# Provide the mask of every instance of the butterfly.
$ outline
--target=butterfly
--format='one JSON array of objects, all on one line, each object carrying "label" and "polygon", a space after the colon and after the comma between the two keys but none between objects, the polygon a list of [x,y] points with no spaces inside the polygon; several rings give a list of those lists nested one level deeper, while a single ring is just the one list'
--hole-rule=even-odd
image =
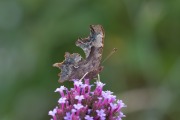
[{"label": "butterfly", "polygon": [[90,35],[86,38],[79,38],[76,42],[75,44],[83,50],[85,54],[85,58],[82,58],[82,56],[80,54],[76,53],[71,54],[68,52],[65,53],[65,60],[62,62],[53,64],[54,67],[57,67],[62,70],[61,71],[58,75],[60,77],[58,81],[58,82],[71,81],[74,79],[81,79],[84,75],[84,78],[88,79],[92,79],[94,78],[102,71],[103,67],[103,66],[100,65],[102,57],[104,43],[104,39],[105,35],[103,28],[101,25],[90,25]]}]

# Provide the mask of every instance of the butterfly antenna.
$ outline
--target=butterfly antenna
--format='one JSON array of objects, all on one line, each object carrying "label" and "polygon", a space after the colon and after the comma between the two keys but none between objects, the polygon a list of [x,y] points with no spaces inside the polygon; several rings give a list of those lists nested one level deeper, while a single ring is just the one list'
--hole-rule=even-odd
[{"label": "butterfly antenna", "polygon": [[102,62],[103,63],[113,55],[117,50],[117,48],[113,48],[113,50],[111,52]]}]

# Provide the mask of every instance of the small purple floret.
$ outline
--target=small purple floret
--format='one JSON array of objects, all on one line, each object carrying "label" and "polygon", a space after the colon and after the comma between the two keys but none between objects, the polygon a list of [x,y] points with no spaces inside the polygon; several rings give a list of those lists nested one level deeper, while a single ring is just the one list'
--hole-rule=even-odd
[{"label": "small purple floret", "polygon": [[75,109],[79,110],[79,109],[83,108],[83,105],[79,103],[77,104],[75,104],[73,105]]},{"label": "small purple floret", "polygon": [[86,115],[85,118],[85,120],[93,120],[93,117],[91,117],[88,115]]},{"label": "small purple floret", "polygon": [[67,98],[63,97],[65,98],[60,98],[58,101],[59,104],[65,103]]}]

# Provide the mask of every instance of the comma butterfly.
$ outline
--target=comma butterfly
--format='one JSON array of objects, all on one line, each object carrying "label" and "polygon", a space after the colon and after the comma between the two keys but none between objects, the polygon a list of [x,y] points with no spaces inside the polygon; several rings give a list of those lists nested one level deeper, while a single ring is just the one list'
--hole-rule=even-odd
[{"label": "comma butterfly", "polygon": [[100,65],[101,61],[104,43],[104,38],[105,36],[103,28],[101,25],[90,25],[90,35],[86,38],[79,38],[76,42],[76,46],[80,47],[85,52],[86,58],[84,59],[77,53],[69,54],[71,53],[66,52],[65,55],[65,59],[63,62],[59,63],[55,63],[53,66],[61,69],[61,71],[59,74],[60,77],[58,81],[61,82],[63,82],[67,80],[79,79],[83,77],[83,76],[88,79],[92,79],[94,78],[102,71],[103,67]]}]

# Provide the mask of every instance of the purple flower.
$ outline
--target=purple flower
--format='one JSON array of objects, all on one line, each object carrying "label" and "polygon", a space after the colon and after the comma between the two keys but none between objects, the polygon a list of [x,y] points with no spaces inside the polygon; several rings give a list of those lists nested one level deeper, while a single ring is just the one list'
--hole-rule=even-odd
[{"label": "purple flower", "polygon": [[56,89],[55,92],[59,92],[62,97],[64,96],[64,92],[63,91],[67,89],[66,87],[62,86],[61,87]]},{"label": "purple flower", "polygon": [[63,92],[63,90],[66,90],[66,87],[62,86],[61,87],[56,89],[55,92]]},{"label": "purple flower", "polygon": [[126,106],[123,102],[122,100],[117,100],[118,105],[122,108],[122,107],[126,107]]},{"label": "purple flower", "polygon": [[53,120],[57,120],[56,119],[57,107],[52,110],[54,111],[49,111],[48,115],[51,115],[53,119]]},{"label": "purple flower", "polygon": [[59,100],[58,101],[58,105],[53,111],[49,111],[49,115],[53,116],[52,117],[52,120],[63,120],[61,119],[68,120],[121,120],[122,117],[126,116],[121,112],[121,108],[126,107],[122,100],[116,100],[116,96],[110,91],[103,91],[104,83],[98,81],[94,83],[96,84],[94,91],[92,88],[93,85],[90,85],[88,79],[85,79],[84,82],[80,80],[74,80],[74,87],[69,90],[66,87],[62,86],[61,87],[56,89],[55,92],[59,92],[61,96]]},{"label": "purple flower", "polygon": [[109,92],[105,91],[102,91],[102,95],[104,98],[109,100],[114,99],[117,97],[113,95],[112,96]]},{"label": "purple flower", "polygon": [[105,119],[103,118],[107,115],[104,113],[105,111],[101,109],[102,110],[96,110],[98,116],[102,119]]},{"label": "purple flower", "polygon": [[79,110],[79,109],[83,108],[83,105],[79,103],[77,104],[75,104],[73,105],[75,109]]},{"label": "purple flower", "polygon": [[117,108],[117,104],[110,103],[111,108],[113,109]]},{"label": "purple flower", "polygon": [[91,117],[88,115],[86,115],[85,118],[85,120],[93,120],[93,117]]},{"label": "purple flower", "polygon": [[56,111],[57,108],[54,108],[53,111],[49,111],[48,115],[51,115],[53,118],[57,112],[57,109]]},{"label": "purple flower", "polygon": [[67,112],[65,118],[64,116],[64,120],[72,120],[70,112]]},{"label": "purple flower", "polygon": [[58,100],[58,103],[62,104],[60,103],[65,103],[67,98],[61,98]]},{"label": "purple flower", "polygon": [[76,99],[81,102],[84,98],[84,96],[82,95],[79,95],[75,96],[75,98]]},{"label": "purple flower", "polygon": [[83,84],[82,81],[77,81],[79,80],[75,81],[74,80],[74,85],[76,85],[78,87],[82,85]]},{"label": "purple flower", "polygon": [[102,87],[106,84],[101,83],[103,82],[98,81],[94,83],[98,86],[96,87]]}]

